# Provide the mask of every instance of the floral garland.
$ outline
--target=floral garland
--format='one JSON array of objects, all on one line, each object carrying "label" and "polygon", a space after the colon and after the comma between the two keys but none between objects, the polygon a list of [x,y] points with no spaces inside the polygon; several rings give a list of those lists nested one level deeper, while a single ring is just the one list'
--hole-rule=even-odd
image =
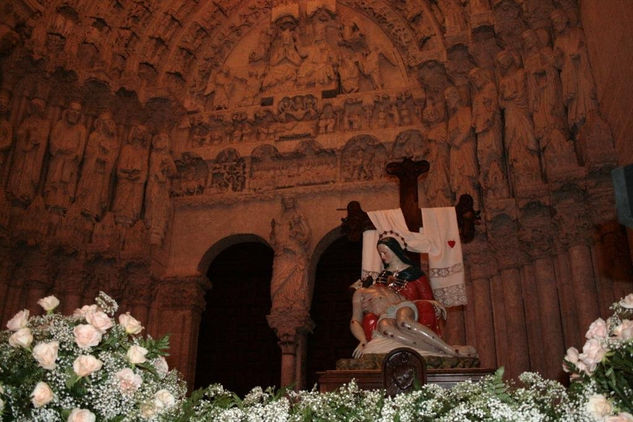
[{"label": "floral garland", "polygon": [[160,420],[180,422],[213,421],[242,422],[359,421],[399,422],[414,421],[497,421],[632,422],[633,344],[633,293],[611,306],[614,313],[608,320],[597,319],[589,328],[582,352],[570,347],[562,365],[571,375],[572,383],[569,390],[556,381],[544,379],[537,373],[526,372],[520,375],[518,384],[503,381],[503,368],[476,383],[465,381],[448,390],[432,384],[422,386],[412,393],[386,397],[383,390],[361,390],[354,381],[333,392],[272,390],[256,387],[242,399],[218,384],[194,392],[185,400],[185,384],[174,371],[168,371],[163,357],[166,340],[140,339],[141,324],[128,314],[119,314],[118,325],[112,318],[118,306],[103,292],[94,305],[77,310],[73,316],[64,317],[52,312],[59,303],[53,296],[39,302],[47,312],[45,316],[31,317],[25,309],[8,322],[9,331],[0,334],[0,415],[4,421],[66,421],[70,422]]},{"label": "floral garland", "polygon": [[164,358],[168,344],[167,337],[157,341],[149,337],[144,339],[138,336],[144,327],[128,313],[118,315],[118,324],[113,317],[118,307],[116,302],[101,291],[95,304],[78,309],[69,317],[54,312],[60,301],[52,295],[38,301],[47,313],[41,316],[30,316],[26,309],[17,313],[7,324],[9,331],[0,332],[0,414],[3,421],[50,421],[93,422],[97,420],[122,421],[145,420],[172,420],[186,392],[186,384],[175,371],[170,371]]}]

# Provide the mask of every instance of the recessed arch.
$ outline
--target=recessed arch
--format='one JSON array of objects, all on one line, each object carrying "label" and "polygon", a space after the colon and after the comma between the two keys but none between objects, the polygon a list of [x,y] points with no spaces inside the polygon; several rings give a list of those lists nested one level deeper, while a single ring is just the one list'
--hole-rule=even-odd
[{"label": "recessed arch", "polygon": [[335,368],[336,360],[351,357],[351,353],[358,342],[349,331],[349,323],[352,308],[351,303],[352,291],[347,287],[360,277],[362,250],[361,242],[350,242],[337,227],[326,234],[319,242],[313,254],[310,270],[311,310],[311,317],[315,324],[313,332],[308,335],[307,344],[306,373],[306,387],[310,387],[317,381],[316,372]]},{"label": "recessed arch", "polygon": [[[196,370],[194,388],[203,388],[213,383],[219,383],[242,397],[255,385],[268,386],[278,386],[280,377],[281,353],[275,333],[268,323],[266,317],[271,308],[270,285],[274,252],[271,247],[257,236],[251,235],[228,236],[217,242],[206,255],[201,268],[206,268],[206,275],[213,287],[205,293],[206,308],[201,317],[198,341]],[[244,377],[244,372],[250,376]]]},{"label": "recessed arch", "polygon": [[200,261],[197,268],[200,274],[205,274],[208,272],[210,265],[217,256],[224,250],[234,245],[241,243],[248,243],[250,242],[261,243],[269,247],[271,247],[269,243],[266,240],[259,236],[254,234],[243,233],[241,234],[235,234],[219,240],[205,252]]}]

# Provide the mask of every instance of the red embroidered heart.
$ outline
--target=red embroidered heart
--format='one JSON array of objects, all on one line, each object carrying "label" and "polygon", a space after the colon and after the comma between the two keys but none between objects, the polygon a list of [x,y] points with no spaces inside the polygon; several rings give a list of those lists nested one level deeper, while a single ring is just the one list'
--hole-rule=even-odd
[{"label": "red embroidered heart", "polygon": [[455,245],[457,243],[453,240],[449,240],[448,243],[448,244],[452,249]]}]

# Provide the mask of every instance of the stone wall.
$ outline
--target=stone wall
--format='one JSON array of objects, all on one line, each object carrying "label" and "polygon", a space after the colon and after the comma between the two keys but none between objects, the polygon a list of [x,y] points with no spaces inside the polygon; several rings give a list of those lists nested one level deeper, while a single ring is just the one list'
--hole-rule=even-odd
[{"label": "stone wall", "polygon": [[[4,319],[51,291],[62,297],[66,312],[90,300],[99,289],[108,291],[145,323],[152,334],[174,332],[172,361],[192,380],[200,312],[204,310],[205,273],[219,245],[243,235],[267,239],[276,251],[271,292],[274,301],[268,320],[280,338],[284,384],[301,378],[295,356],[304,356],[301,343],[311,324],[309,313],[317,245],[339,225],[346,202],[359,199],[366,210],[398,207],[397,181],[383,173],[385,163],[407,157],[429,160],[431,168],[418,187],[422,206],[452,206],[460,194],[471,193],[483,215],[474,242],[465,245],[470,305],[451,311],[446,340],[478,347],[484,366],[506,366],[511,376],[529,368],[557,378],[564,348],[581,342],[583,328],[598,315],[604,315],[613,299],[631,290],[631,268],[622,228],[615,222],[610,170],[619,162],[608,119],[603,121],[577,5],[571,0],[391,1],[357,0],[206,2],[183,1],[111,2],[15,0],[0,11],[0,171],[3,189],[0,193],[0,311]],[[273,218],[276,234],[270,237]]]}]

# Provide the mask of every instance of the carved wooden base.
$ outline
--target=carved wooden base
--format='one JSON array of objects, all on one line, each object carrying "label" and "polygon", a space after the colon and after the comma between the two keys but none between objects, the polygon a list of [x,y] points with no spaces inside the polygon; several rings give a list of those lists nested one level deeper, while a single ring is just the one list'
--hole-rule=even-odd
[{"label": "carved wooden base", "polygon": [[[318,383],[320,392],[327,392],[334,391],[338,388],[354,379],[361,389],[383,389],[383,377],[382,370],[378,369],[372,370],[329,370],[322,372],[318,372],[319,378]],[[475,382],[486,376],[494,373],[496,369],[488,368],[474,368],[468,369],[457,368],[453,369],[427,369],[427,383],[436,384],[448,389],[457,383],[468,380]]]}]

